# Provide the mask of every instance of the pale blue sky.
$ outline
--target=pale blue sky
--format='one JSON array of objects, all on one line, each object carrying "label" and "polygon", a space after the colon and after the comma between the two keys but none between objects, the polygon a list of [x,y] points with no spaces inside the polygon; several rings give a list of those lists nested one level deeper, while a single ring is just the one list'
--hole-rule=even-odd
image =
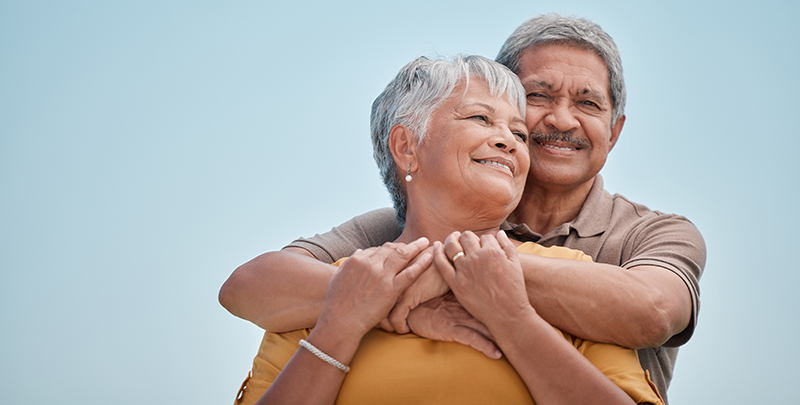
[{"label": "pale blue sky", "polygon": [[709,259],[701,285],[701,314],[695,337],[681,350],[669,395],[673,404],[793,402],[799,355],[793,347],[800,330],[795,314],[800,307],[798,265],[793,257],[798,240],[789,233],[800,226],[791,202],[798,197],[800,135],[794,98],[800,91],[800,6],[795,2],[703,2],[475,1],[407,1],[390,5],[361,1],[275,3],[255,1],[88,2],[0,1],[0,404],[46,404],[231,403],[261,339],[258,328],[227,313],[216,301],[217,290],[236,266],[265,251],[277,249],[295,238],[321,232],[361,212],[390,204],[372,159],[367,129],[370,103],[403,64],[419,55],[475,53],[493,57],[506,37],[524,20],[546,11],[585,16],[599,23],[615,38],[621,51],[629,95],[625,129],[603,172],[608,189],[658,210],[686,215],[700,228],[708,244]]}]

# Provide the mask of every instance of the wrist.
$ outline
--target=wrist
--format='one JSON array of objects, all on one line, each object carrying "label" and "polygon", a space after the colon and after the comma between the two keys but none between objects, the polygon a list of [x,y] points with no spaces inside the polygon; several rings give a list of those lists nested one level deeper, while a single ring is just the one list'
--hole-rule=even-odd
[{"label": "wrist", "polygon": [[349,365],[359,345],[363,335],[348,333],[344,333],[338,328],[317,324],[305,340],[321,351],[344,365]]},{"label": "wrist", "polygon": [[514,310],[508,311],[499,311],[493,315],[482,321],[494,336],[502,335],[505,332],[515,330],[522,325],[541,322],[547,324],[530,304],[522,305]]}]

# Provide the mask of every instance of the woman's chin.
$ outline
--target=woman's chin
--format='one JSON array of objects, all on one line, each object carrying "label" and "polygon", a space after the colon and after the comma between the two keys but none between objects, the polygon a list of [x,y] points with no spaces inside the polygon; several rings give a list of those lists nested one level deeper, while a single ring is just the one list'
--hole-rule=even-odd
[{"label": "woman's chin", "polygon": [[515,188],[503,187],[487,187],[480,188],[478,192],[472,194],[471,203],[488,211],[511,211],[517,204],[521,195],[521,191]]}]

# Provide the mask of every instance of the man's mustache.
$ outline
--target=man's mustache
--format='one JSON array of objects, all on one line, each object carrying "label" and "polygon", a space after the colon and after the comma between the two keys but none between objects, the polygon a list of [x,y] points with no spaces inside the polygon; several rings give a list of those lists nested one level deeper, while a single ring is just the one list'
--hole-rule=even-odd
[{"label": "man's mustache", "polygon": [[531,136],[532,141],[541,142],[565,142],[573,144],[579,148],[583,149],[587,149],[590,147],[590,143],[586,140],[573,136],[574,131],[541,133],[542,132],[532,131],[530,136]]}]

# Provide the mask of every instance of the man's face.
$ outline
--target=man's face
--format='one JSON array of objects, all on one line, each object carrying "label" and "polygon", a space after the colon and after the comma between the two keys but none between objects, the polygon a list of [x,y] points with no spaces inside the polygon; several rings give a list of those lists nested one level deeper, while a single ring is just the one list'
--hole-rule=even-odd
[{"label": "man's face", "polygon": [[624,116],[611,128],[612,110],[612,100],[610,94],[607,68],[602,58],[595,54],[579,48],[566,45],[547,44],[526,49],[521,55],[519,77],[527,93],[527,107],[526,120],[530,135],[529,145],[531,162],[528,180],[529,185],[572,189],[591,181],[603,166],[621,131]]}]

